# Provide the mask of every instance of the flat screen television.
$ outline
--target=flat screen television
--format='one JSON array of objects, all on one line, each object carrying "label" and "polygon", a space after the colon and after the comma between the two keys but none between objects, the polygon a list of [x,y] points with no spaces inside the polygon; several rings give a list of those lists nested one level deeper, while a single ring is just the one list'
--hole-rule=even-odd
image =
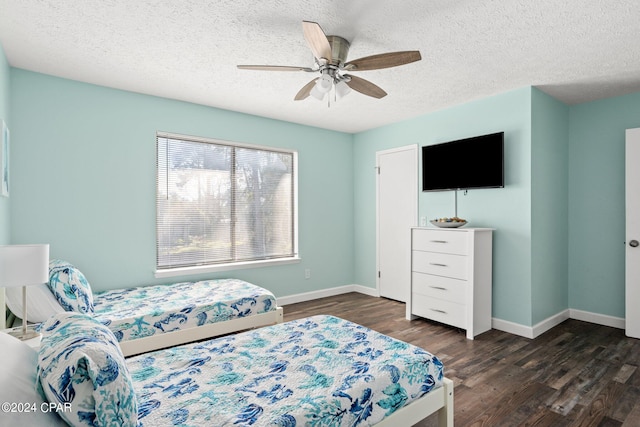
[{"label": "flat screen television", "polygon": [[496,133],[431,145],[422,147],[422,191],[436,191],[504,187],[504,132]]}]

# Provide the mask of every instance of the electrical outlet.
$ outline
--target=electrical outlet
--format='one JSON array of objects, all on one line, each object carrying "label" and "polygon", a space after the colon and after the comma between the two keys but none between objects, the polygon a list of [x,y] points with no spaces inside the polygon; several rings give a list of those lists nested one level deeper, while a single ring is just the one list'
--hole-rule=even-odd
[{"label": "electrical outlet", "polygon": [[306,270],[305,268],[305,279],[310,279],[311,275],[311,271],[308,267]]},{"label": "electrical outlet", "polygon": [[420,219],[420,225],[423,227],[427,225],[427,220],[425,216],[421,216]]}]

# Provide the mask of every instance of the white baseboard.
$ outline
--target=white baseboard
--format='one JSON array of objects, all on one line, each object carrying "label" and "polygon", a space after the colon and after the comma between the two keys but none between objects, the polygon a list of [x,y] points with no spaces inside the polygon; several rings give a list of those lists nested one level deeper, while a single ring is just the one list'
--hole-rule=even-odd
[{"label": "white baseboard", "polygon": [[[574,319],[616,328],[621,329],[625,329],[625,319],[611,316],[573,309],[566,309],[532,326],[527,326],[512,322],[496,318],[492,318],[492,327],[498,330],[521,336],[526,338],[533,339],[537,337],[568,319]],[[377,289],[356,284],[352,284],[292,295],[277,298],[278,305],[281,306],[323,298],[352,292],[356,292],[375,297],[380,297],[379,293]]]},{"label": "white baseboard", "polygon": [[540,322],[533,326],[527,326],[495,318],[492,319],[492,328],[531,339],[532,339],[551,329],[566,320],[570,318],[570,311],[567,309]]},{"label": "white baseboard", "polygon": [[573,319],[616,328],[621,329],[625,329],[625,319],[601,314],[572,309],[566,309],[544,320],[533,326],[527,326],[495,318],[492,319],[492,327],[495,329],[532,339],[537,337],[568,319]]},{"label": "white baseboard", "polygon": [[533,327],[527,326],[504,320],[496,318],[492,318],[492,328],[498,330],[527,338],[533,339]]},{"label": "white baseboard", "polygon": [[380,297],[380,295],[377,289],[360,285],[351,285],[354,287],[354,291],[357,292],[370,296],[376,297]]},{"label": "white baseboard", "polygon": [[570,318],[597,324],[616,328],[621,329],[626,329],[626,323],[624,318],[622,318],[595,313],[574,309],[569,309],[570,314]]},{"label": "white baseboard", "polygon": [[566,309],[540,322],[532,327],[533,333],[533,338],[537,337],[547,331],[558,325],[566,320],[570,319],[570,310]]},{"label": "white baseboard", "polygon": [[277,297],[278,306],[285,306],[291,304],[313,300],[352,292],[358,292],[369,296],[380,297],[377,289],[372,288],[360,285],[353,284],[351,285],[346,285],[314,291],[281,297]]}]

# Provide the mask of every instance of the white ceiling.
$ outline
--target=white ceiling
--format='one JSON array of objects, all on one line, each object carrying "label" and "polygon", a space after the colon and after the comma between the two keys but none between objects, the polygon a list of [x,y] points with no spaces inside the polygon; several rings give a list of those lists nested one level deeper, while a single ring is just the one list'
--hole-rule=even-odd
[{"label": "white ceiling", "polygon": [[[570,105],[640,91],[640,3],[636,0],[408,0],[400,1],[358,0],[157,0],[0,0],[0,39],[10,66],[90,83],[346,132],[357,132],[530,85],[535,86]],[[317,21],[328,35],[340,35],[351,42],[350,59],[398,50],[421,50],[422,61],[390,69],[353,73],[382,87],[389,95],[379,100],[354,92],[330,106],[311,97],[303,101],[292,100],[300,88],[315,76],[304,72],[276,72],[237,70],[236,64],[258,64],[312,66],[313,58],[302,34],[302,20]]]}]

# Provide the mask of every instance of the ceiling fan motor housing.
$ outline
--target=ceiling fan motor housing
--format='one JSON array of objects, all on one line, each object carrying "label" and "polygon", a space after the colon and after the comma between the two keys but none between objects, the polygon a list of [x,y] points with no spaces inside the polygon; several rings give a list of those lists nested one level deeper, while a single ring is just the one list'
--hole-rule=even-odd
[{"label": "ceiling fan motor housing", "polygon": [[339,36],[335,36],[327,36],[327,38],[331,47],[331,54],[332,58],[328,58],[330,64],[340,67],[345,64],[349,52],[350,44],[347,40]]}]

